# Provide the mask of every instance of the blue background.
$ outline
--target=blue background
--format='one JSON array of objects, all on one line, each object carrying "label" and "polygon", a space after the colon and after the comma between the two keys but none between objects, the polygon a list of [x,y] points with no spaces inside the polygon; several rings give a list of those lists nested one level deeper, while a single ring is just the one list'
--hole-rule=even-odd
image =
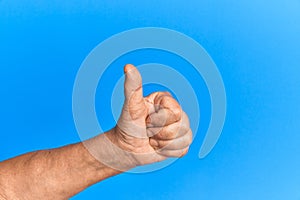
[{"label": "blue background", "polygon": [[[226,122],[222,136],[212,152],[204,160],[199,160],[197,155],[209,122],[210,112],[209,96],[201,79],[191,81],[198,82],[201,110],[201,118],[200,129],[188,155],[167,168],[147,174],[122,174],[95,185],[73,198],[74,200],[85,199],[202,199],[206,200],[233,199],[295,199],[300,200],[300,70],[300,0],[263,1],[259,0],[245,1],[207,1],[106,1],[60,1],[0,0],[0,161],[30,151],[61,146],[79,141],[72,118],[72,90],[77,71],[82,61],[95,46],[110,36],[128,29],[147,26],[155,26],[173,29],[184,33],[198,41],[207,51],[215,61],[223,78],[227,93],[228,109]],[[118,77],[122,75],[122,66],[112,79],[104,79],[100,83],[97,95],[97,111],[108,118],[99,118],[108,130],[114,124],[111,114],[105,103],[110,101],[110,87]],[[157,56],[160,52],[152,51],[130,55],[123,61],[140,64],[152,61],[171,64],[176,57],[168,55]],[[183,64],[180,70],[184,74],[192,74],[191,68]],[[159,88],[147,86],[146,93]],[[104,83],[108,86],[101,89]]]}]

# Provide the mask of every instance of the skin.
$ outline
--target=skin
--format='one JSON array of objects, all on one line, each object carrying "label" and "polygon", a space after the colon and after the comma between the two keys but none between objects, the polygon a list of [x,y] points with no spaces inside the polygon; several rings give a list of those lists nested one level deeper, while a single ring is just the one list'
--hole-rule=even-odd
[{"label": "skin", "polygon": [[133,65],[128,64],[124,67],[125,77],[124,91],[125,95],[125,100],[120,118],[116,126],[112,129],[89,140],[55,149],[38,151],[22,155],[5,161],[0,163],[0,200],[19,200],[52,199],[63,200],[71,197],[90,186],[105,179],[123,172],[138,166],[149,164],[165,160],[169,157],[182,157],[187,153],[192,140],[192,134],[187,116],[173,97],[168,92],[155,92],[146,97],[143,96],[141,75]]}]

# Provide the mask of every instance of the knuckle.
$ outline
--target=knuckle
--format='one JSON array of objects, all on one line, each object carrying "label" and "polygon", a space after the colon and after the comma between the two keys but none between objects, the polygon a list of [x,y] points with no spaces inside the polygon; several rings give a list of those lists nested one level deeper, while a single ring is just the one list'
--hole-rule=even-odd
[{"label": "knuckle", "polygon": [[190,130],[190,128],[189,124],[188,124],[184,122],[183,121],[180,125],[180,129],[183,134],[184,134]]},{"label": "knuckle", "polygon": [[187,132],[190,128],[188,124],[184,123],[181,124],[181,129],[183,132]]},{"label": "knuckle", "polygon": [[183,112],[183,115],[181,123],[181,127],[183,131],[187,131],[190,130],[190,125],[189,120],[185,112]]},{"label": "knuckle", "polygon": [[187,136],[188,137],[188,141],[189,145],[192,143],[193,139],[192,131],[190,129]]},{"label": "knuckle", "polygon": [[163,93],[168,96],[172,97],[172,94],[170,92],[166,91]]},{"label": "knuckle", "polygon": [[190,146],[190,145],[192,142],[192,137],[190,135],[186,135],[183,139],[182,146],[184,148]]},{"label": "knuckle", "polygon": [[183,111],[182,114],[182,120],[185,121],[186,125],[187,123],[189,127],[190,123],[188,115]]},{"label": "knuckle", "polygon": [[172,131],[170,131],[169,135],[171,140],[172,139],[179,137],[181,134],[180,135],[181,129],[180,131],[180,126],[175,126]]},{"label": "knuckle", "polygon": [[164,92],[155,92],[154,94],[155,96],[154,103],[158,105],[162,104],[164,100],[165,100],[167,96],[170,96],[168,95]]},{"label": "knuckle", "polygon": [[161,97],[165,97],[164,96],[168,97],[172,97],[171,93],[167,91],[163,91],[159,93]]},{"label": "knuckle", "polygon": [[175,107],[172,109],[172,112],[176,120],[180,120],[182,115],[182,111],[180,106],[179,105]]}]

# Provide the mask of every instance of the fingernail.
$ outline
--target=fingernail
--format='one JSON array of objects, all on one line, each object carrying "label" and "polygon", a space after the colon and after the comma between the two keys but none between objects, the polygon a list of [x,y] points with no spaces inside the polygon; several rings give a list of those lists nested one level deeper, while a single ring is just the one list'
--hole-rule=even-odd
[{"label": "fingernail", "polygon": [[150,139],[150,144],[151,146],[158,147],[159,145],[157,141],[153,139]]},{"label": "fingernail", "polygon": [[131,64],[126,64],[124,68],[124,73],[126,73],[135,67]]}]

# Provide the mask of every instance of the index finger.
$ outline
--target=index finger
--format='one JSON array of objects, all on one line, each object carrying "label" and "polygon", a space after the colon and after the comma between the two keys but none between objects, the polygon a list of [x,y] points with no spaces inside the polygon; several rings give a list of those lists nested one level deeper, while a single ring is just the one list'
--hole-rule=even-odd
[{"label": "index finger", "polygon": [[179,121],[181,118],[182,110],[179,104],[172,96],[168,95],[157,95],[153,100],[154,105],[155,103],[155,112],[151,113],[146,119],[146,123],[148,127],[161,127],[166,126]]}]

